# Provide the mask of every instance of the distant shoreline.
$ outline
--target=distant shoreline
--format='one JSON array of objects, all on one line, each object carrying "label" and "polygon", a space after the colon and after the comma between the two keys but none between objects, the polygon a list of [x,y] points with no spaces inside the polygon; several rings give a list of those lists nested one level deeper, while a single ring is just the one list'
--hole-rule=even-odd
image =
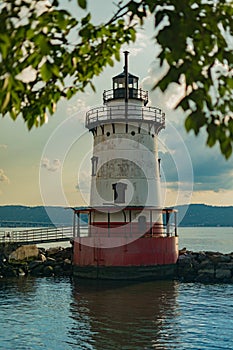
[{"label": "distant shoreline", "polygon": [[[8,205],[4,206],[0,206],[0,228],[7,227],[14,223],[14,227],[20,227],[27,223],[32,227],[37,226],[61,225],[68,226],[72,226],[73,220],[73,210],[68,210],[62,207],[54,207],[50,206],[46,207],[42,206],[37,206],[33,207],[17,205]],[[178,210],[178,217],[177,222],[180,223],[179,227],[233,227],[233,206],[213,206],[202,204],[191,204],[189,205],[183,205],[173,207]]]}]

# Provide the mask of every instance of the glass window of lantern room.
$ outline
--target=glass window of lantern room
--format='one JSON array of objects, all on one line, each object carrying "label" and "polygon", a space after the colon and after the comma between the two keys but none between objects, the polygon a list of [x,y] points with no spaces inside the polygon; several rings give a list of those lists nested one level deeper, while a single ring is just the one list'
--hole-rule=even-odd
[{"label": "glass window of lantern room", "polygon": [[124,88],[125,86],[125,79],[123,78],[118,78],[117,82],[118,84],[117,88]]},{"label": "glass window of lantern room", "polygon": [[138,79],[134,78],[133,79],[133,87],[134,89],[138,89]]},{"label": "glass window of lantern room", "polygon": [[133,84],[133,79],[131,78],[129,78],[129,83],[128,84],[129,88],[133,88],[134,87]]}]

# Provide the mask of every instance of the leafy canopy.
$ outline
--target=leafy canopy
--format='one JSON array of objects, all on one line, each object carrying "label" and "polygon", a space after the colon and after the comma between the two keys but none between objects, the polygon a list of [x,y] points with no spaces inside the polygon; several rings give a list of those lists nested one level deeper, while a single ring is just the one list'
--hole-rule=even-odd
[{"label": "leafy canopy", "polygon": [[[168,68],[166,73],[155,85],[165,92],[170,83],[177,83],[183,86],[184,92],[176,107],[182,107],[186,114],[185,126],[187,131],[193,130],[197,135],[202,127],[207,129],[207,145],[211,147],[218,141],[222,152],[227,159],[231,155],[233,143],[233,49],[232,45],[233,31],[233,0],[142,0],[120,1],[116,8],[116,13],[104,23],[97,25],[92,24],[91,14],[86,11],[85,16],[78,21],[68,10],[61,9],[57,0],[52,1],[50,6],[47,1],[35,0],[3,0],[0,5],[0,111],[2,115],[9,113],[14,120],[21,113],[29,129],[42,124],[47,120],[47,113],[54,114],[57,102],[63,97],[69,99],[78,91],[83,91],[89,85],[94,89],[92,78],[97,75],[108,65],[113,65],[113,58],[120,60],[120,49],[123,44],[135,41],[137,29],[152,13],[155,19],[155,40],[162,47],[158,57],[162,67],[165,63]],[[78,6],[84,10],[87,6],[87,0],[77,0]]]}]

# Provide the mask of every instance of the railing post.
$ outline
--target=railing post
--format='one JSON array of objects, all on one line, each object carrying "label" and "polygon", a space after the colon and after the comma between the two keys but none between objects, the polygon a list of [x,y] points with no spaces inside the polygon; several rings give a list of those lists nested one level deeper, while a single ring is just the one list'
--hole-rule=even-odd
[{"label": "railing post", "polygon": [[174,212],[174,217],[175,231],[175,235],[177,238],[177,212]]},{"label": "railing post", "polygon": [[130,238],[132,235],[132,220],[131,209],[129,209],[129,214],[130,228]]},{"label": "railing post", "polygon": [[78,218],[77,225],[77,237],[80,237],[80,213],[78,210],[77,217]]},{"label": "railing post", "polygon": [[73,211],[73,238],[75,238],[75,234],[76,222],[76,214],[74,210]]},{"label": "railing post", "polygon": [[170,235],[170,226],[169,222],[170,218],[170,214],[168,210],[166,210],[166,233],[168,238]]},{"label": "railing post", "polygon": [[91,230],[92,232],[92,213],[90,209],[89,216],[89,221],[90,225],[89,223],[88,237],[89,235],[91,238],[92,233]]},{"label": "railing post", "polygon": [[152,209],[150,209],[150,231],[151,237],[153,234],[152,221]]},{"label": "railing post", "polygon": [[108,210],[108,238],[110,235],[110,213]]}]

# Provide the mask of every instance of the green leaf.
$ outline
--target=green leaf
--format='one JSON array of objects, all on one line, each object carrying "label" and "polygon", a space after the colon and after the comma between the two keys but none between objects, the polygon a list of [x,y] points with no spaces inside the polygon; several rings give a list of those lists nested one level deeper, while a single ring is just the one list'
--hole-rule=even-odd
[{"label": "green leaf", "polygon": [[220,146],[222,154],[224,155],[226,159],[228,159],[232,153],[232,147],[231,142],[229,138],[225,139],[224,141],[220,142]]},{"label": "green leaf", "polygon": [[216,142],[216,138],[215,135],[208,135],[207,140],[206,142],[209,147],[213,147],[214,146]]},{"label": "green leaf", "polygon": [[90,23],[91,18],[91,14],[89,13],[88,12],[87,17],[86,15],[83,19],[82,17],[81,24],[82,26],[86,25],[89,21]]},{"label": "green leaf", "polygon": [[78,4],[82,9],[86,9],[87,5],[87,1],[85,0],[77,0]]},{"label": "green leaf", "polygon": [[10,91],[8,91],[5,96],[5,98],[1,107],[1,111],[4,112],[10,101],[10,97],[11,97]]},{"label": "green leaf", "polygon": [[52,64],[50,67],[50,68],[52,72],[56,77],[60,77],[60,72],[59,68],[56,64]]},{"label": "green leaf", "polygon": [[43,81],[47,82],[52,76],[52,72],[51,65],[46,61],[42,66],[40,69],[41,76],[43,80]]},{"label": "green leaf", "polygon": [[189,132],[193,127],[193,121],[191,116],[188,116],[185,121],[185,127],[187,132]]}]

